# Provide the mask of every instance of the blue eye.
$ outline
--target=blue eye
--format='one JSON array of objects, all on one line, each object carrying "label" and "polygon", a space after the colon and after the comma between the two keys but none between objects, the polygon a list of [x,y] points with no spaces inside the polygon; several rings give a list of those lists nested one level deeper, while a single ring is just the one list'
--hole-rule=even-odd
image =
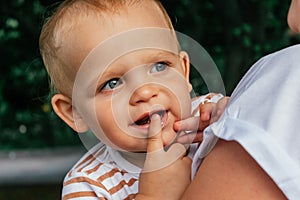
[{"label": "blue eye", "polygon": [[154,73],[161,72],[166,70],[168,66],[167,63],[161,62],[157,63],[156,63],[153,65],[152,66],[150,70],[150,73]]},{"label": "blue eye", "polygon": [[117,78],[113,78],[115,79],[112,79],[106,82],[103,86],[104,87],[101,87],[100,91],[107,90],[112,90],[121,85],[122,83],[121,79]]}]

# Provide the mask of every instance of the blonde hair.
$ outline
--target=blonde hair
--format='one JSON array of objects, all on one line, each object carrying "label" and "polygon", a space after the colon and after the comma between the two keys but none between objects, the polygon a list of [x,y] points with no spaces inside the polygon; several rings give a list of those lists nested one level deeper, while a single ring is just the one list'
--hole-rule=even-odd
[{"label": "blonde hair", "polygon": [[[74,79],[76,75],[76,70],[71,70],[73,66],[69,66],[59,54],[62,42],[68,34],[68,31],[72,31],[72,29],[76,23],[76,21],[82,17],[93,15],[97,17],[101,17],[101,14],[109,12],[118,12],[123,6],[140,2],[146,0],[66,0],[61,3],[53,14],[45,22],[42,28],[39,40],[40,48],[40,52],[46,69],[50,78],[50,85],[52,93],[60,93],[71,96]],[[170,29],[174,30],[171,21],[166,11],[159,0],[153,0],[159,6],[165,17]]]}]

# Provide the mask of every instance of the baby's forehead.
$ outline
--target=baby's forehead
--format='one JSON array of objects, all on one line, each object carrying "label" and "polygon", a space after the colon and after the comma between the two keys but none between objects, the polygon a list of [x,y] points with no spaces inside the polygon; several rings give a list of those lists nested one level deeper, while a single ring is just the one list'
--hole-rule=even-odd
[{"label": "baby's forehead", "polygon": [[[141,29],[125,32],[116,36],[116,37],[101,43],[88,54],[82,63],[77,74],[76,80],[82,84],[86,84],[86,88],[94,87],[103,76],[114,77],[120,77],[138,67],[145,65],[150,65],[159,62],[174,61],[179,59],[178,55],[179,51],[178,46],[177,39],[169,29],[151,28]],[[153,37],[149,38],[149,32],[150,32]]]},{"label": "baby's forehead", "polygon": [[179,46],[175,32],[169,29],[161,28],[142,28],[138,29],[134,29],[120,33],[104,41],[99,44],[93,49],[90,52],[85,58],[82,63],[80,67],[88,66],[90,67],[95,65],[99,68],[99,64],[106,66],[110,65],[113,62],[121,58],[125,58],[132,54],[140,57],[144,57],[144,59],[153,57],[171,55],[177,55],[179,52]]},{"label": "baby's forehead", "polygon": [[[120,16],[118,13],[112,13],[109,11],[104,12],[92,11],[85,15],[73,18],[68,23],[64,23],[65,28],[62,29],[61,52],[59,52],[65,63],[74,68],[77,72],[86,60],[94,56],[96,57],[91,60],[97,60],[101,56],[101,63],[105,63],[106,65],[119,56],[125,54],[129,51],[133,51],[139,49],[149,48],[168,49],[172,51],[178,51],[178,48],[174,30],[168,26],[164,17],[155,15],[152,14],[160,9],[153,8],[149,11],[143,7],[146,2],[140,1],[144,5],[137,6],[128,6],[128,9],[132,9],[130,13],[122,12],[123,14],[127,14],[127,17]],[[153,16],[153,17],[145,17],[138,20],[135,15],[142,13]],[[143,27],[161,27],[159,28],[145,28]],[[148,3],[146,5],[157,5]]]},{"label": "baby's forehead", "polygon": [[118,58],[131,52],[133,52],[148,49],[156,49],[162,51],[170,52],[176,54],[179,52],[179,46],[175,31],[167,28],[151,28],[147,27],[143,28],[134,28],[112,35],[105,35],[100,27],[96,27],[102,24],[94,24],[93,19],[84,23],[78,24],[77,32],[73,31],[65,41],[64,54],[65,54],[64,58],[66,62],[71,64],[71,66],[75,66],[75,71],[77,71],[79,67],[82,67],[87,62],[93,61],[93,63],[103,63],[107,65]]}]

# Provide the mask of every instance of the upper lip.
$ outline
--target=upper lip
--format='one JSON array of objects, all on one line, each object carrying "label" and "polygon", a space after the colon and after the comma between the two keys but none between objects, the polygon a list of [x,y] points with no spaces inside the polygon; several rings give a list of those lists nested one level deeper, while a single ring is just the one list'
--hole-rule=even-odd
[{"label": "upper lip", "polygon": [[167,110],[154,110],[156,111],[146,112],[137,118],[131,125],[132,125],[136,126],[145,124],[150,123],[152,115],[157,114],[161,116],[161,117],[165,115],[167,112]]}]

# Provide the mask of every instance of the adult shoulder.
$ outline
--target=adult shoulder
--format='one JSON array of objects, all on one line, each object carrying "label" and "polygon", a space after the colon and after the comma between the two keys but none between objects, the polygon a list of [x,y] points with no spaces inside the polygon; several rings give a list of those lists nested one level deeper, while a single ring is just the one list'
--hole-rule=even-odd
[{"label": "adult shoulder", "polygon": [[[270,193],[266,192],[265,195],[270,194],[270,195],[282,192],[290,199],[294,199],[300,195],[300,152],[299,148],[300,142],[300,125],[299,121],[300,117],[300,45],[296,45],[271,54],[261,59],[253,65],[240,82],[231,96],[231,100],[219,121],[211,125],[207,132],[208,135],[212,134],[220,140],[204,160],[191,187],[201,185],[197,180],[204,184],[208,187],[206,181],[211,181],[212,185],[217,184],[214,188],[221,187],[222,192],[230,191],[232,195],[236,193],[242,194],[245,188],[254,191],[262,188],[266,191],[274,191]],[[253,183],[254,179],[257,183],[258,188]],[[220,167],[213,170],[213,166]],[[213,178],[209,178],[214,176],[216,183]],[[253,193],[247,193],[251,196]],[[245,196],[239,199],[245,199]]]},{"label": "adult shoulder", "polygon": [[282,192],[273,181],[255,161],[243,148],[243,147],[236,142],[228,142],[220,139],[213,149],[204,160],[197,173],[194,179],[187,190],[185,192],[182,199],[192,200],[211,199],[238,200],[242,199],[245,200],[249,199],[266,200],[274,200],[287,199]]}]

